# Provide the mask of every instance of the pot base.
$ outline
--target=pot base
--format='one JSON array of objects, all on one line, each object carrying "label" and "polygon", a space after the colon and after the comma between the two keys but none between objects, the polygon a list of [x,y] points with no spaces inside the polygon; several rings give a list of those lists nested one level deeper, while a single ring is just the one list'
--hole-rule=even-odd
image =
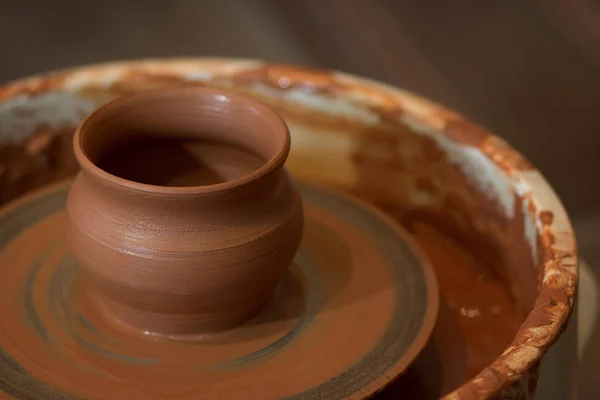
[{"label": "pot base", "polygon": [[[170,314],[160,314],[140,311],[119,303],[90,287],[90,297],[95,306],[105,319],[111,320],[123,328],[137,334],[175,340],[194,341],[212,337],[236,328],[254,318],[263,311],[273,296],[273,291],[269,291],[263,299],[259,299],[253,305],[249,305],[246,309],[233,315],[225,315],[218,319],[211,316],[209,324],[205,322],[202,316],[189,315],[181,316]],[[194,319],[199,321],[194,323]]]}]

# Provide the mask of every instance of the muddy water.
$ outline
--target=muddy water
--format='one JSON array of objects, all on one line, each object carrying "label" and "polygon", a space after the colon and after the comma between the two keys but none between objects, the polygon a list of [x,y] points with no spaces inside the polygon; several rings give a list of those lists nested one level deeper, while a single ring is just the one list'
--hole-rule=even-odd
[{"label": "muddy water", "polygon": [[381,399],[401,395],[411,398],[433,399],[452,391],[474,376],[501,354],[515,336],[523,318],[505,283],[498,277],[492,273],[488,265],[470,249],[431,223],[414,220],[407,226],[431,262],[437,275],[441,294],[438,320],[429,344],[409,371],[381,395]]}]

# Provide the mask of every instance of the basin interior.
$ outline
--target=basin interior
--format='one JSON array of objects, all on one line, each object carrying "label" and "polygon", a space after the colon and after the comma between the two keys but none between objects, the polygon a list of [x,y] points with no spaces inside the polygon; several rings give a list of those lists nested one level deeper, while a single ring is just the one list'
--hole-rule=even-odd
[{"label": "basin interior", "polygon": [[[240,83],[235,89],[255,97],[274,107],[284,117],[292,132],[292,148],[287,167],[294,177],[307,182],[348,192],[373,204],[392,216],[411,232],[427,254],[437,274],[441,292],[440,312],[432,340],[410,370],[381,394],[382,398],[400,393],[422,398],[436,398],[457,388],[488,365],[508,347],[531,308],[537,295],[538,276],[533,246],[527,238],[528,217],[518,196],[502,197],[497,194],[499,171],[470,171],[465,165],[484,165],[475,163],[482,156],[475,147],[454,143],[451,139],[405,121],[397,115],[374,114],[368,109],[343,110],[333,96],[313,95],[319,102],[290,101],[270,87],[258,88]],[[75,175],[78,169],[70,147],[75,124],[54,124],[42,121],[16,140],[0,142],[0,203],[4,203],[42,185]],[[184,84],[186,79],[145,74],[102,86],[90,85],[80,89],[75,96],[83,103],[96,106],[112,98],[142,89]],[[485,180],[472,179],[477,174],[487,174]]]}]

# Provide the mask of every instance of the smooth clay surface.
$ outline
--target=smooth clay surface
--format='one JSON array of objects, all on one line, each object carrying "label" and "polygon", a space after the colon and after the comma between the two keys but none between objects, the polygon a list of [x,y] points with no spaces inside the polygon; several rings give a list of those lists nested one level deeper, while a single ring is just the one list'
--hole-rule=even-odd
[{"label": "smooth clay surface", "polygon": [[121,323],[150,334],[176,336],[203,335],[232,328],[260,313],[273,294],[275,287],[290,265],[302,237],[303,219],[300,199],[283,166],[289,152],[290,140],[286,125],[280,117],[264,105],[227,92],[195,88],[184,88],[150,92],[125,98],[102,107],[82,123],[74,138],[74,150],[82,171],[74,182],[68,201],[69,240],[75,258],[89,278],[92,290],[104,310]]}]

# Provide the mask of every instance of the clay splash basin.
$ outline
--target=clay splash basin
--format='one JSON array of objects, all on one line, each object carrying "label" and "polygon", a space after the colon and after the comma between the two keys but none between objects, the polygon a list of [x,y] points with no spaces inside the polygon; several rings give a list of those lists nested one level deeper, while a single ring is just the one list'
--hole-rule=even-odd
[{"label": "clay splash basin", "polygon": [[439,318],[431,341],[412,368],[379,396],[392,398],[400,394],[421,398],[474,399],[533,398],[544,357],[566,327],[573,305],[577,282],[577,251],[570,223],[562,205],[544,178],[526,159],[500,139],[450,111],[401,90],[345,74],[244,61],[199,59],[121,63],[81,68],[14,82],[0,89],[0,166],[4,172],[0,177],[0,202],[5,202],[44,184],[75,175],[79,169],[71,154],[71,139],[76,126],[90,111],[119,96],[148,89],[187,85],[224,88],[253,96],[276,109],[289,125],[293,141],[286,167],[299,180],[345,191],[366,200],[396,218],[410,230],[429,256],[438,276],[441,293]]}]

